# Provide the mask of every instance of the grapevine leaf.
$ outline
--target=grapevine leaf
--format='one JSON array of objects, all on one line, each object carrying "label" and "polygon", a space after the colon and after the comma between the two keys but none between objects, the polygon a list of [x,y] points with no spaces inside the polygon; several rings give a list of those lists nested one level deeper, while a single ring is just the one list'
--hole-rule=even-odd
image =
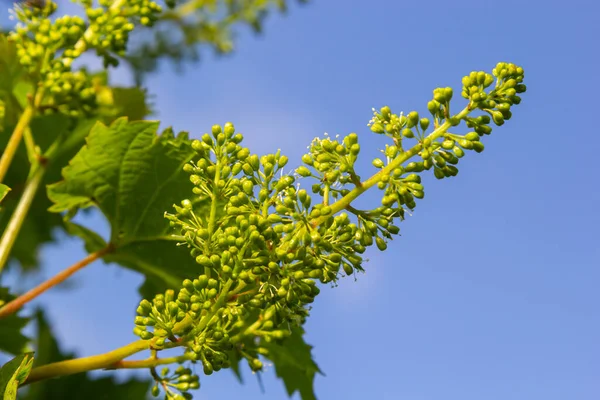
[{"label": "grapevine leaf", "polygon": [[[23,352],[29,340],[28,338],[21,333],[21,329],[25,327],[30,322],[28,318],[19,317],[17,314],[12,314],[2,319],[0,333],[0,351],[15,355]],[[16,298],[14,296],[10,295],[8,289],[0,287],[0,306]]]},{"label": "grapevine leaf", "polygon": [[17,397],[17,390],[19,385],[23,383],[29,374],[33,363],[33,353],[26,353],[17,356],[5,364],[0,369],[0,399],[5,400],[15,400]]},{"label": "grapevine leaf", "polygon": [[[59,399],[68,400],[72,399],[101,400],[123,400],[127,399],[142,400],[146,399],[151,382],[137,379],[130,379],[119,384],[112,378],[108,377],[97,379],[91,379],[87,373],[62,377],[58,379],[41,381],[30,385],[27,392],[23,398],[25,400],[50,400]],[[74,358],[75,354],[63,353],[60,348],[42,311],[37,311],[36,316],[38,329],[37,348],[35,365],[42,365]]]},{"label": "grapevine leaf", "polygon": [[[136,118],[142,118],[150,112],[145,100],[145,92],[137,88],[108,88],[105,75],[98,74],[95,84],[98,88],[99,97],[103,96],[97,118],[75,120],[59,114],[48,116],[39,116],[33,119],[31,126],[34,141],[46,156],[47,161],[44,185],[55,182],[60,179],[62,169],[83,145],[92,127],[98,119],[107,122],[121,116]],[[44,191],[38,191],[31,208],[13,248],[11,259],[16,259],[24,270],[30,270],[38,266],[37,251],[40,245],[55,240],[54,232],[56,228],[65,228],[62,219],[59,215],[50,214],[45,211],[52,205]],[[0,120],[4,131],[11,132],[17,122],[11,115],[17,116],[21,110],[20,101],[28,94],[24,81],[15,81],[11,76],[17,76],[16,68],[20,68],[17,61],[16,66],[10,65],[10,74],[2,75],[10,60],[2,56],[13,56],[14,49],[0,37],[0,99],[5,106],[6,116]],[[29,170],[29,161],[24,146],[19,147],[5,181],[13,190],[7,197],[3,215],[0,216],[0,229],[4,227],[21,196],[25,186]],[[0,135],[0,149],[5,147],[10,135]],[[53,149],[50,156],[48,149]]]},{"label": "grapevine leaf", "polygon": [[[126,118],[120,118],[109,126],[99,123],[95,125],[87,139],[87,143],[63,171],[63,180],[48,187],[48,196],[54,203],[50,210],[56,212],[70,211],[69,215],[74,215],[77,210],[93,206],[98,207],[109,221],[111,228],[110,241],[115,250],[103,258],[108,262],[114,262],[146,274],[147,280],[142,290],[144,294],[154,294],[158,290],[179,285],[182,279],[196,274],[197,266],[186,250],[177,246],[171,237],[168,221],[164,217],[164,212],[190,193],[191,187],[188,176],[183,171],[183,167],[195,154],[185,134],[175,137],[169,129],[161,135],[156,135],[158,122],[142,121],[129,122]],[[88,250],[104,244],[94,232],[77,228],[77,234],[85,240]]]},{"label": "grapevine leaf", "polygon": [[298,392],[303,400],[316,400],[314,389],[314,379],[317,373],[323,374],[312,358],[311,351],[312,347],[304,341],[302,328],[298,327],[292,329],[292,335],[278,343],[270,342],[261,344],[269,350],[268,358],[274,363],[276,374],[284,381],[289,397]]}]

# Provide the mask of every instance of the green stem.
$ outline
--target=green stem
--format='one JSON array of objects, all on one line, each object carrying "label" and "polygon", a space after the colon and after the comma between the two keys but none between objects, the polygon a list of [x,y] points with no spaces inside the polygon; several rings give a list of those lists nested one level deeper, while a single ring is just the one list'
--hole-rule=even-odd
[{"label": "green stem", "polygon": [[28,384],[53,377],[69,375],[88,371],[98,369],[110,368],[125,358],[142,351],[149,349],[150,341],[138,340],[127,345],[104,354],[58,362],[38,367],[33,369],[24,384]]},{"label": "green stem", "polygon": [[221,169],[221,163],[219,159],[219,155],[217,153],[217,161],[215,165],[215,176],[214,180],[212,193],[211,198],[211,206],[208,224],[209,237],[212,237],[215,227],[217,210],[218,206],[217,198],[219,193],[218,183],[220,179]]},{"label": "green stem", "polygon": [[3,182],[9,167],[13,159],[25,131],[28,127],[34,115],[34,109],[33,105],[28,105],[23,111],[5,148],[0,159],[0,182]]},{"label": "green stem", "polygon": [[[362,194],[375,185],[380,182],[383,176],[391,174],[393,170],[399,167],[405,162],[416,155],[422,150],[423,146],[421,141],[410,149],[400,154],[390,163],[361,184],[362,185],[356,187],[345,196],[334,203],[330,207],[332,211],[330,215],[333,215],[343,210]],[[444,135],[451,126],[450,122],[446,121],[432,132],[425,140],[431,142]],[[467,105],[460,113],[456,114],[453,118],[461,120],[472,111]],[[313,228],[319,225],[329,218],[329,215],[317,218],[311,222]]]},{"label": "green stem", "polygon": [[25,129],[24,134],[24,142],[26,146],[29,161],[32,166],[36,161],[37,159],[37,152],[35,143],[31,130],[29,126]]},{"label": "green stem", "polygon": [[172,357],[160,358],[150,358],[143,360],[139,360],[127,361],[123,360],[119,361],[108,367],[106,369],[110,370],[115,369],[131,369],[152,368],[161,365],[180,363],[193,359],[193,356],[184,354],[184,355]]},{"label": "green stem", "polygon": [[40,88],[35,94],[33,101],[24,109],[14,129],[0,160],[0,182],[3,182],[9,167],[15,155],[23,135],[25,135],[28,142],[33,140],[29,128],[30,123],[34,116],[37,109],[40,105],[44,97],[44,89]]},{"label": "green stem", "polygon": [[9,258],[10,253],[31,205],[37,191],[41,184],[45,172],[45,168],[38,166],[26,184],[25,189],[16,207],[0,240],[0,273],[1,273]]}]

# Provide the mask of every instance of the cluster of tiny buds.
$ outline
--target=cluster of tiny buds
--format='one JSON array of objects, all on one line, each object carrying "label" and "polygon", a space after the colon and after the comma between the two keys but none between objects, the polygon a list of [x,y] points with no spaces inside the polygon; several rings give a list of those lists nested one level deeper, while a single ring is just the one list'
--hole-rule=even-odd
[{"label": "cluster of tiny buds", "polygon": [[[416,200],[425,197],[420,172],[433,169],[434,176],[439,179],[454,176],[459,172],[456,165],[466,150],[483,151],[481,136],[491,134],[490,122],[500,125],[511,116],[509,107],[520,102],[519,94],[525,91],[522,68],[501,62],[494,70],[496,84],[492,89],[493,75],[475,71],[463,79],[463,94],[470,100],[466,109],[454,115],[449,111],[453,93],[452,88],[436,88],[428,105],[432,118],[421,117],[417,111],[395,114],[386,106],[375,112],[369,124],[373,132],[386,135],[393,140],[372,163],[378,172],[363,182],[354,167],[360,151],[357,134],[313,140],[302,159],[304,163],[291,174],[282,173],[289,160],[279,152],[258,157],[241,145],[243,138],[230,123],[218,126],[191,144],[199,158],[184,167],[193,185],[194,197],[174,206],[175,212],[165,214],[171,226],[205,273],[183,281],[180,291],[169,290],[151,300],[143,300],[137,310],[135,333],[158,350],[184,345],[188,361],[202,363],[205,375],[230,366],[232,352],[245,359],[255,372],[264,367],[261,358],[270,354],[263,344],[284,339],[290,335],[292,327],[303,324],[308,314],[309,306],[320,291],[317,283],[335,283],[342,273],[348,276],[363,271],[363,254],[373,243],[381,252],[387,248],[387,242],[401,230],[395,223],[416,206]],[[350,202],[373,185],[383,191],[380,205],[370,210],[361,210],[353,207]],[[313,178],[312,195],[295,183],[297,178]],[[473,131],[463,134],[451,132],[463,121]],[[407,139],[416,139],[416,145],[404,151],[403,141]],[[426,134],[431,124],[434,131]],[[482,115],[470,115],[476,110]]]},{"label": "cluster of tiny buds", "polygon": [[194,390],[200,388],[199,376],[193,373],[192,369],[180,365],[173,371],[168,367],[162,368],[160,375],[153,370],[153,376],[155,383],[150,391],[154,397],[158,397],[161,391],[160,388],[164,390],[166,400],[188,400],[193,398],[189,390]]},{"label": "cluster of tiny buds", "polygon": [[15,43],[20,63],[35,81],[40,83],[45,89],[45,97],[41,109],[47,112],[61,112],[75,117],[81,114],[87,115],[94,112],[97,107],[96,95],[89,74],[84,70],[74,72],[70,69],[74,61],[89,49],[93,49],[103,58],[105,67],[118,65],[117,56],[125,55],[130,33],[138,23],[149,27],[157,21],[162,10],[158,4],[150,0],[99,0],[99,7],[94,7],[93,0],[78,0],[84,7],[87,21],[78,16],[63,16],[53,19],[49,18],[57,11],[57,4],[50,0],[37,5],[27,2],[15,5],[14,15],[20,21],[11,34],[11,40]]}]

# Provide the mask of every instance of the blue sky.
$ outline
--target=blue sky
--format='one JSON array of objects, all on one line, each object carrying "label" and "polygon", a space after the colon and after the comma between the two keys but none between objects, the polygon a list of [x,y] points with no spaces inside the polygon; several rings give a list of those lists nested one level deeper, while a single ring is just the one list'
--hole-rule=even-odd
[{"label": "blue sky", "polygon": [[[163,123],[199,136],[216,123],[234,122],[254,152],[274,152],[279,148],[293,160],[298,160],[314,136],[358,133],[363,147],[361,169],[365,177],[384,142],[370,133],[366,125],[373,107],[390,106],[395,112],[417,110],[424,113],[435,86],[460,87],[461,77],[473,70],[490,70],[500,60],[524,66],[528,91],[509,122],[485,139],[486,149],[482,154],[469,153],[461,163],[458,177],[446,180],[425,179],[426,197],[401,227],[402,236],[393,241],[386,252],[368,251],[367,272],[355,281],[345,278],[336,289],[322,290],[307,324],[307,341],[315,346],[313,355],[326,375],[315,380],[319,399],[494,400],[589,400],[600,398],[600,315],[597,310],[600,258],[597,230],[600,223],[597,150],[600,142],[594,126],[599,89],[597,40],[599,7],[596,1],[367,1],[315,0],[305,7],[292,6],[288,16],[271,15],[265,23],[265,35],[259,38],[242,28],[234,55],[218,59],[206,51],[202,62],[179,76],[167,65],[147,80]],[[49,291],[38,300],[46,307],[65,348],[87,355],[110,350],[134,339],[131,332],[140,276],[117,267],[96,263],[74,277],[75,289]],[[285,391],[271,369],[264,374],[264,395],[254,377],[245,370],[246,385],[239,386],[227,370],[204,379],[197,399],[285,399]],[[44,276],[50,276],[84,256],[81,243],[72,239],[43,249]],[[106,232],[106,225],[98,216],[86,222]],[[115,82],[130,82],[126,72],[115,73]],[[378,193],[364,196],[374,204]]]}]

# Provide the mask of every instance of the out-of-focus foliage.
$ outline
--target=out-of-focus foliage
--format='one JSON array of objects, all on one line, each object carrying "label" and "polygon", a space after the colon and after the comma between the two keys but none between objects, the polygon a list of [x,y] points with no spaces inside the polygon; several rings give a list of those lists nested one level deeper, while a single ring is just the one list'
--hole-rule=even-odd
[{"label": "out-of-focus foliage", "polygon": [[[130,50],[125,58],[134,70],[137,83],[141,83],[144,75],[157,69],[159,61],[164,58],[171,59],[179,69],[184,61],[198,61],[200,57],[200,48],[202,44],[213,48],[219,54],[230,53],[234,48],[234,40],[237,27],[247,25],[256,33],[261,33],[264,19],[271,12],[277,10],[284,13],[287,9],[291,0],[206,0],[172,1],[167,0],[166,4],[173,7],[167,9],[151,29],[140,29],[135,36]],[[307,3],[309,0],[294,0],[300,3]]]}]

